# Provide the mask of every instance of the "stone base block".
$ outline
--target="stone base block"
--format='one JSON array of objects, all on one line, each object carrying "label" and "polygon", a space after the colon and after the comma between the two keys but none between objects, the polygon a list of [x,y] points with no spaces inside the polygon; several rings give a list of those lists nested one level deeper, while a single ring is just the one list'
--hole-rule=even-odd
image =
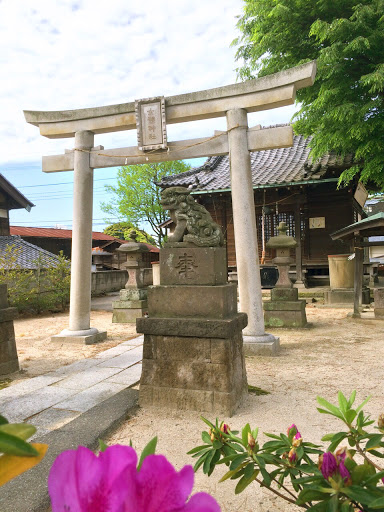
[{"label": "stone base block", "polygon": [[128,288],[126,289],[120,290],[120,299],[121,301],[125,301],[132,300],[132,301],[145,300],[147,299],[147,289],[141,288],[142,289],[136,288]]},{"label": "stone base block", "polygon": [[276,337],[271,334],[266,333],[263,335],[259,336],[243,335],[243,348],[245,356],[255,356],[259,355],[266,356],[274,356],[278,354],[280,347],[280,339]]},{"label": "stone base block", "polygon": [[3,284],[0,287],[0,375],[5,375],[19,370],[19,365],[16,347],[13,319],[17,316],[17,309],[12,307],[8,307],[7,289],[7,285]]},{"label": "stone base block", "polygon": [[187,247],[165,247],[160,252],[160,285],[204,285],[213,286],[227,283],[227,274],[226,251],[224,247]]},{"label": "stone base block", "polygon": [[130,309],[113,309],[112,323],[135,323],[138,318],[142,317],[147,310],[146,308],[134,308]]},{"label": "stone base block", "polygon": [[230,338],[247,326],[247,315],[244,313],[238,313],[231,318],[227,319],[207,319],[181,318],[137,318],[136,323],[136,329],[138,333],[171,336],[181,336],[190,337],[192,336],[206,338]]},{"label": "stone base block", "polygon": [[268,301],[264,303],[264,320],[266,326],[275,327],[305,327],[307,323],[305,308],[306,304],[306,300],[298,300],[296,301]]},{"label": "stone base block", "polygon": [[384,308],[376,308],[375,306],[374,311],[375,318],[379,318],[384,319]]},{"label": "stone base block", "polygon": [[16,359],[8,360],[10,361],[0,363],[0,374],[1,376],[5,375],[19,371],[20,367],[19,366],[18,358],[16,356]]},{"label": "stone base block", "polygon": [[144,335],[143,359],[142,374],[140,384],[140,406],[146,406],[167,407],[180,410],[191,410],[231,416],[239,405],[247,391],[247,384],[243,351],[241,330],[231,338],[227,339],[174,336]]},{"label": "stone base block", "polygon": [[271,301],[297,301],[298,299],[298,289],[296,288],[273,288],[271,291]]},{"label": "stone base block", "polygon": [[325,304],[354,304],[354,288],[341,288],[339,289],[332,289],[324,293]]},{"label": "stone base block", "polygon": [[228,284],[215,286],[193,286],[193,290],[191,293],[191,288],[186,286],[164,285],[148,288],[148,311],[149,317],[180,318],[186,318],[190,317],[207,319],[206,318],[220,319],[231,317],[237,313],[237,289],[236,284]]},{"label": "stone base block", "polygon": [[51,337],[51,342],[67,343],[76,344],[83,344],[88,345],[98,343],[104,341],[107,337],[107,331],[97,331],[99,332],[88,335],[76,335],[72,336],[67,334],[63,334],[55,335]]}]

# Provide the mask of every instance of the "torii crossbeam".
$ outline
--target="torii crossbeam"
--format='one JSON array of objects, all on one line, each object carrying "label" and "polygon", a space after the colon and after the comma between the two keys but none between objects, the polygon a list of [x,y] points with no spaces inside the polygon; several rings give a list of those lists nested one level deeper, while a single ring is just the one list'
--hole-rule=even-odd
[{"label": "torii crossbeam", "polygon": [[87,343],[98,341],[107,335],[90,326],[93,175],[93,169],[227,154],[230,158],[232,199],[240,302],[240,309],[248,314],[248,325],[244,332],[245,351],[251,353],[268,350],[275,353],[279,341],[272,335],[265,333],[263,315],[253,191],[249,152],[291,146],[293,140],[292,127],[286,126],[260,130],[259,127],[249,128],[246,114],[293,104],[295,100],[296,90],[312,85],[316,74],[316,62],[306,64],[265,77],[237,84],[165,98],[165,120],[169,124],[226,116],[227,120],[227,132],[216,132],[212,137],[172,142],[168,143],[168,148],[147,152],[136,147],[105,149],[101,146],[94,147],[94,134],[136,129],[135,102],[109,106],[65,111],[24,111],[26,121],[39,127],[41,135],[50,138],[75,138],[75,148],[60,155],[43,157],[43,172],[74,171],[74,180],[71,288],[69,327],[58,336],[75,341],[82,340]]}]

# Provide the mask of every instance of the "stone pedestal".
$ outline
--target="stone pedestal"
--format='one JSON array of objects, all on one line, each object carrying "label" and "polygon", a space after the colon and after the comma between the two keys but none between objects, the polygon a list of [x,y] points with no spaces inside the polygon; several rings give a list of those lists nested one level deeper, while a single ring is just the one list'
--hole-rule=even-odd
[{"label": "stone pedestal", "polygon": [[19,365],[16,347],[15,336],[14,332],[13,319],[17,316],[17,312],[16,308],[8,307],[7,292],[7,285],[3,284],[0,287],[0,375],[8,374],[19,370]]},{"label": "stone pedestal", "polygon": [[137,331],[144,334],[143,366],[140,387],[140,405],[211,413],[231,417],[247,392],[247,384],[243,351],[242,329],[247,325],[247,316],[243,313],[237,313],[237,286],[226,282],[226,270],[225,249],[220,247],[195,248],[183,243],[183,247],[167,248],[160,250],[160,286],[148,287],[148,318],[137,318]]},{"label": "stone pedestal", "polygon": [[128,289],[120,290],[120,300],[113,302],[113,312],[112,323],[136,323],[136,318],[141,317],[146,313],[148,308],[147,297],[147,289],[129,288]]},{"label": "stone pedestal", "polygon": [[384,320],[384,288],[377,288],[375,289],[374,290],[374,314],[376,318],[380,318]]},{"label": "stone pedestal", "polygon": [[298,289],[294,288],[275,288],[271,290],[271,300],[264,303],[264,316],[266,325],[272,327],[302,327],[306,326],[307,322],[305,309],[307,301],[298,299]]}]

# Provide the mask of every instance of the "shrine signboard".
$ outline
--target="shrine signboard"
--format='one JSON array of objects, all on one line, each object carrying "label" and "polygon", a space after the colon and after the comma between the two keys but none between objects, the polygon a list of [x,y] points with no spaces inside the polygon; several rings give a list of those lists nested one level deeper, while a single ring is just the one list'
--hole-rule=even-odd
[{"label": "shrine signboard", "polygon": [[167,149],[166,121],[165,114],[165,102],[164,97],[157,97],[140,100],[135,100],[135,107],[137,131],[138,146],[138,150],[145,151],[163,149]]}]

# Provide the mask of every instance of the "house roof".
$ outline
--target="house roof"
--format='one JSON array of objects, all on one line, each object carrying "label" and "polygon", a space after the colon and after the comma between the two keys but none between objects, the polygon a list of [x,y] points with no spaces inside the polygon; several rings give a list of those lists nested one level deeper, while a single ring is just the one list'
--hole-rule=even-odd
[{"label": "house roof", "polygon": [[343,228],[335,232],[330,235],[333,240],[338,239],[350,239],[354,237],[356,233],[363,237],[368,237],[379,236],[384,234],[384,215],[383,211],[378,213],[370,216],[357,222]]},{"label": "house roof", "polygon": [[[18,235],[22,237],[50,238],[67,239],[72,239],[72,230],[65,229],[43,228],[26,227],[16,226],[10,226],[10,235]],[[121,239],[99,232],[92,232],[92,240],[97,240],[105,243],[101,246],[104,248],[115,242],[122,244],[126,243],[128,241]],[[150,244],[146,244],[150,252],[159,252],[158,248]]]},{"label": "house roof", "polygon": [[7,194],[10,199],[8,205],[8,209],[18,209],[25,208],[28,212],[35,205],[31,202],[0,173],[0,190],[3,190]]},{"label": "house roof", "polygon": [[14,246],[17,251],[16,266],[26,269],[35,269],[38,267],[37,262],[38,260],[43,268],[54,265],[56,265],[59,260],[57,256],[24,240],[19,236],[9,235],[11,236],[0,236],[0,257],[5,253],[7,246]]},{"label": "house roof", "polygon": [[[51,238],[72,239],[72,230],[66,229],[41,228],[14,226],[10,226],[10,231],[11,235],[18,235],[24,237],[44,237]],[[115,241],[120,243],[124,243],[125,241],[109,235],[99,232],[92,232],[92,240],[111,241]]]},{"label": "house roof", "polygon": [[[325,179],[332,181],[337,181],[338,177],[326,175],[328,170],[335,170],[338,176],[343,170],[350,167],[353,162],[353,156],[342,157],[332,154],[325,155],[318,161],[314,163],[309,159],[311,137],[307,138],[296,134],[293,139],[293,146],[289,148],[274,149],[250,153],[251,159],[252,180],[254,188],[285,186],[289,184],[298,184],[325,181]],[[165,177],[157,184],[164,188],[172,186],[192,186],[193,192],[206,191],[229,191],[231,187],[230,182],[230,176],[229,155],[211,157],[200,167],[172,176]]]}]

